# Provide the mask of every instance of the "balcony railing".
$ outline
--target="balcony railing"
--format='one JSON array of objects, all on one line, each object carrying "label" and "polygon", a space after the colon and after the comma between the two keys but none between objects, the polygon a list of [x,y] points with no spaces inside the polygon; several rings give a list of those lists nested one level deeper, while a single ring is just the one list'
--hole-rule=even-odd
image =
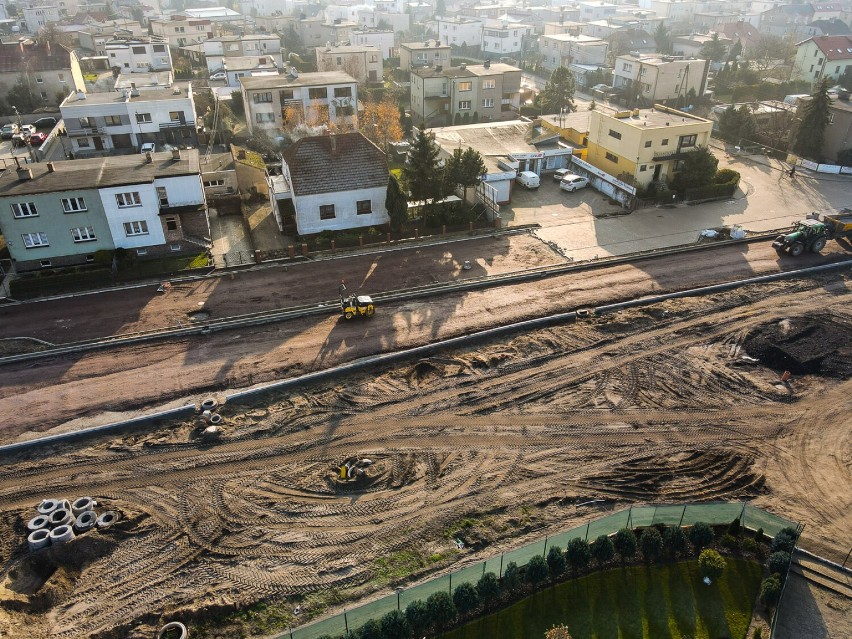
[{"label": "balcony railing", "polygon": [[699,150],[697,146],[689,147],[674,149],[668,151],[654,152],[653,157],[653,161],[659,161],[676,159],[680,159],[689,153]]}]

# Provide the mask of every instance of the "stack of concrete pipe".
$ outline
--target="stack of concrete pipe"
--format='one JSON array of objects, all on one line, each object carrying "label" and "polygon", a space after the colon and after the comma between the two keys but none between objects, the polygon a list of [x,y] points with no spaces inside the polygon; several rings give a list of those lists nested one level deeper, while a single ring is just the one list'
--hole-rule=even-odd
[{"label": "stack of concrete pipe", "polygon": [[219,403],[214,397],[209,397],[202,401],[200,406],[203,432],[204,437],[210,439],[218,438],[221,434],[220,430],[220,426],[223,422],[223,417],[215,410],[219,407]]},{"label": "stack of concrete pipe", "polygon": [[105,511],[98,516],[93,507],[98,504],[90,497],[81,497],[71,502],[66,499],[44,499],[37,507],[38,514],[28,521],[27,528],[30,531],[27,540],[31,551],[36,551],[50,545],[62,544],[72,540],[77,536],[95,527],[108,528],[119,520],[117,514],[112,511]]}]

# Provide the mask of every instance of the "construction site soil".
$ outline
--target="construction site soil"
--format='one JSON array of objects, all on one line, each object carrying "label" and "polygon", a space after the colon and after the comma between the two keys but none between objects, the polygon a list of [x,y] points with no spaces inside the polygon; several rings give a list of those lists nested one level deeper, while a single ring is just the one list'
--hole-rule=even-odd
[{"label": "construction site soil", "polygon": [[[250,403],[222,405],[221,439],[204,440],[199,417],[6,458],[0,472],[0,630],[5,636],[41,638],[148,638],[164,620],[187,620],[200,634],[199,623],[263,601],[281,629],[390,587],[464,565],[629,504],[743,499],[805,525],[804,547],[842,562],[852,521],[852,431],[849,427],[852,314],[849,271],[751,286],[729,292],[665,302],[532,331],[285,392],[269,392]],[[133,382],[148,402],[200,386],[179,376],[218,366],[218,388],[246,385],[269,357],[281,360],[258,378],[324,367],[371,351],[392,350],[517,318],[624,293],[665,289],[667,269],[647,264],[641,273],[655,273],[653,286],[632,267],[618,267],[608,281],[619,290],[605,292],[595,275],[455,296],[382,310],[372,321],[358,324],[308,320],[257,329],[258,342],[223,333],[218,343],[229,351],[213,353],[209,342],[179,342],[6,368],[2,404],[14,408],[14,387],[29,396],[8,428],[7,441],[25,432],[87,425],[98,420],[55,408],[74,401],[73,391],[103,395],[96,417]],[[116,526],[84,533],[70,543],[29,553],[25,527],[42,498],[75,498],[85,495],[121,516]],[[244,617],[207,626],[202,636],[229,638],[239,632],[270,631]],[[355,457],[373,461],[360,481],[339,481],[338,466]],[[60,416],[41,411],[44,426],[23,409],[40,395]],[[834,637],[850,636],[847,617],[835,621]],[[717,278],[724,269],[716,256],[706,262]],[[683,263],[680,281],[698,280]],[[786,384],[779,380],[785,369],[796,374]]]}]

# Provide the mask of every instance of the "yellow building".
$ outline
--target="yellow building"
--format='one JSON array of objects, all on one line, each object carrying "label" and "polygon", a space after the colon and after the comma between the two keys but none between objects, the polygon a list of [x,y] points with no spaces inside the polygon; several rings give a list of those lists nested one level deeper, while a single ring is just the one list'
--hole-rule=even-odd
[{"label": "yellow building", "polygon": [[631,176],[637,185],[645,186],[652,181],[670,181],[685,154],[709,145],[713,123],[709,120],[656,104],[654,108],[610,113],[597,110],[590,112],[587,161],[594,166],[620,179]]}]

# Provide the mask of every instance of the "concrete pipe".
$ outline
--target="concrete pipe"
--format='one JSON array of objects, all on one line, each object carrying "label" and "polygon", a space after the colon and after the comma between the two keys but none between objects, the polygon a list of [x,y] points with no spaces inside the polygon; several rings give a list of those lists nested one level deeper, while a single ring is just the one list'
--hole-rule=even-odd
[{"label": "concrete pipe", "polygon": [[118,521],[118,516],[115,512],[111,511],[106,511],[97,518],[96,524],[98,528],[108,528],[113,525]]},{"label": "concrete pipe", "polygon": [[38,513],[44,515],[48,515],[60,507],[61,501],[57,499],[44,499],[37,508]]},{"label": "concrete pipe", "polygon": [[39,530],[44,528],[49,525],[49,516],[45,515],[38,515],[29,521],[27,525],[28,530],[33,531]]},{"label": "concrete pipe", "polygon": [[207,423],[211,422],[210,421],[212,416],[212,412],[209,410],[204,410],[202,414],[202,419]]},{"label": "concrete pipe", "polygon": [[68,525],[60,525],[52,530],[49,534],[51,543],[56,544],[65,543],[72,540],[75,536],[72,527]]},{"label": "concrete pipe", "polygon": [[73,501],[71,505],[71,509],[72,513],[75,517],[79,515],[84,512],[92,510],[95,503],[91,497],[81,497]]},{"label": "concrete pipe", "polygon": [[73,516],[70,510],[67,510],[63,508],[59,508],[51,513],[49,516],[49,524],[52,526],[61,526],[71,524],[73,521]]},{"label": "concrete pipe", "polygon": [[214,398],[207,398],[201,402],[201,407],[202,411],[211,411],[218,405],[218,401]]},{"label": "concrete pipe", "polygon": [[47,546],[50,544],[50,531],[46,529],[41,529],[31,532],[27,539],[30,551],[38,550]]},{"label": "concrete pipe", "polygon": [[94,527],[97,522],[97,516],[94,511],[88,510],[80,513],[77,517],[74,523],[74,529],[78,532],[84,532]]},{"label": "concrete pipe", "polygon": [[223,420],[222,416],[219,414],[212,414],[209,419],[209,423],[214,425],[221,424]]},{"label": "concrete pipe", "polygon": [[179,622],[170,622],[163,626],[158,633],[157,639],[186,639],[188,635],[185,625]]}]

